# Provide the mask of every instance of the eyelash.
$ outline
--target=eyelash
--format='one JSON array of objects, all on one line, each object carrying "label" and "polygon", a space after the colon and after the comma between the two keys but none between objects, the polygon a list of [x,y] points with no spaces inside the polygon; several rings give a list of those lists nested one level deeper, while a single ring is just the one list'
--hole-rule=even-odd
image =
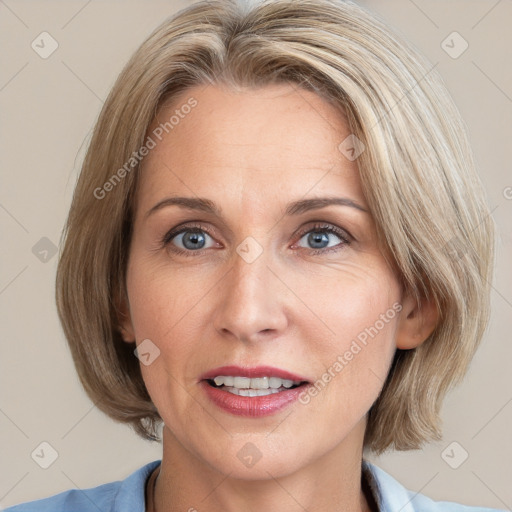
[{"label": "eyelash", "polygon": [[[303,249],[308,250],[311,255],[316,255],[341,250],[345,245],[349,245],[353,239],[347,232],[331,224],[325,223],[316,223],[315,225],[305,228],[299,232],[298,237],[299,241],[305,234],[312,232],[330,233],[339,237],[343,241],[337,246],[320,249]],[[199,231],[204,232],[213,238],[207,229],[200,224],[188,224],[179,228],[175,228],[166,233],[161,240],[161,244],[162,248],[170,246],[172,239],[182,233],[187,232]],[[182,249],[172,246],[172,252],[189,257],[202,255],[208,249],[194,250],[196,251]]]}]

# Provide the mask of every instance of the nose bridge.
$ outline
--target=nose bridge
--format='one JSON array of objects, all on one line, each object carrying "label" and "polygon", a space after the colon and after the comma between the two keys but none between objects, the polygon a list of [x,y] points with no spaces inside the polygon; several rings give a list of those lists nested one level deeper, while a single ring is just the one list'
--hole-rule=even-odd
[{"label": "nose bridge", "polygon": [[243,341],[250,341],[256,339],[261,332],[282,330],[286,324],[286,317],[282,300],[282,293],[274,275],[267,266],[271,266],[271,252],[269,248],[264,249],[262,245],[252,237],[248,237],[238,245],[234,254],[230,271],[225,275],[219,291],[221,295],[215,320],[216,330],[225,336],[228,332]]}]

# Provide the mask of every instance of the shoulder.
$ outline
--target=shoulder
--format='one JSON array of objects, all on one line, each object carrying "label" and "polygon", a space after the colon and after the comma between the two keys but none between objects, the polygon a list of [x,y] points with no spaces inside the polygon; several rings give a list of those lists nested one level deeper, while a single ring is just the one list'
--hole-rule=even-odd
[{"label": "shoulder", "polygon": [[3,512],[68,512],[72,510],[76,512],[114,512],[143,512],[145,508],[145,483],[150,474],[162,462],[158,460],[145,465],[134,472],[124,480],[112,482],[88,489],[73,489],[45,498],[20,504],[7,508]]},{"label": "shoulder", "polygon": [[379,503],[381,512],[395,512],[399,510],[402,512],[506,512],[503,510],[494,509],[483,507],[478,507],[468,506],[453,502],[441,501],[435,501],[422,494],[411,491],[402,486],[401,484],[382,469],[364,460],[363,463],[363,470],[368,479],[369,484],[376,499]]},{"label": "shoulder", "polygon": [[85,512],[101,510],[110,511],[116,495],[119,489],[120,482],[113,482],[93,488],[81,490],[75,489],[70,490],[48,497],[24,503],[7,508],[4,512],[58,512],[70,510],[76,510],[81,512]]}]

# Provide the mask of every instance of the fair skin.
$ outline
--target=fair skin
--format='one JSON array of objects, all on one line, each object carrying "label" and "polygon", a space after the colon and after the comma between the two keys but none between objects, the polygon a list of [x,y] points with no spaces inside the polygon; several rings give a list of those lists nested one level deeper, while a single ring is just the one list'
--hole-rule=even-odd
[{"label": "fair skin", "polygon": [[[322,512],[359,512],[371,509],[361,488],[361,461],[367,413],[380,392],[397,347],[410,350],[426,340],[437,320],[433,305],[426,302],[420,306],[403,290],[377,243],[376,228],[360,185],[357,162],[344,157],[337,146],[351,133],[341,113],[316,94],[285,84],[236,92],[219,86],[195,87],[185,91],[159,114],[150,131],[193,96],[199,104],[157,144],[145,159],[137,201],[127,274],[128,302],[125,306],[121,332],[126,342],[150,339],[161,352],[151,365],[140,367],[149,393],[164,422],[162,465],[155,489],[155,507],[158,512],[193,509],[221,512],[276,510]],[[403,308],[307,405],[296,401],[283,410],[264,417],[236,416],[218,407],[204,394],[199,377],[208,370],[225,365],[277,367],[316,381],[348,350],[353,340],[398,302]],[[209,199],[221,209],[220,215],[171,205],[145,215],[156,203],[173,195]],[[287,204],[298,200],[333,196],[347,198],[361,207],[335,205],[286,216]],[[180,234],[164,245],[160,241],[172,228],[187,223],[200,226],[201,243],[197,249]],[[263,252],[249,264],[235,250],[247,236],[256,239]],[[250,468],[236,455],[247,442],[256,446],[262,458]],[[314,226],[319,223],[345,231],[347,243],[339,235]],[[324,245],[312,245],[312,236],[324,233]]]}]

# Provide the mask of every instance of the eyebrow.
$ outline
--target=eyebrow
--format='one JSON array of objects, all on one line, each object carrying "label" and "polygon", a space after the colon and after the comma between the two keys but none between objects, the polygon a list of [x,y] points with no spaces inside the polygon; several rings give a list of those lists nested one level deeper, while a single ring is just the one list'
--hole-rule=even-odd
[{"label": "eyebrow", "polygon": [[[345,197],[324,197],[318,198],[302,199],[289,203],[284,214],[290,216],[303,214],[308,211],[324,208],[332,205],[345,206],[353,208],[363,212],[368,212],[365,208],[353,200]],[[169,197],[160,201],[145,213],[145,219],[157,211],[169,206],[178,206],[183,208],[213,214],[221,217],[221,209],[212,201],[205,198],[183,197]]]}]

